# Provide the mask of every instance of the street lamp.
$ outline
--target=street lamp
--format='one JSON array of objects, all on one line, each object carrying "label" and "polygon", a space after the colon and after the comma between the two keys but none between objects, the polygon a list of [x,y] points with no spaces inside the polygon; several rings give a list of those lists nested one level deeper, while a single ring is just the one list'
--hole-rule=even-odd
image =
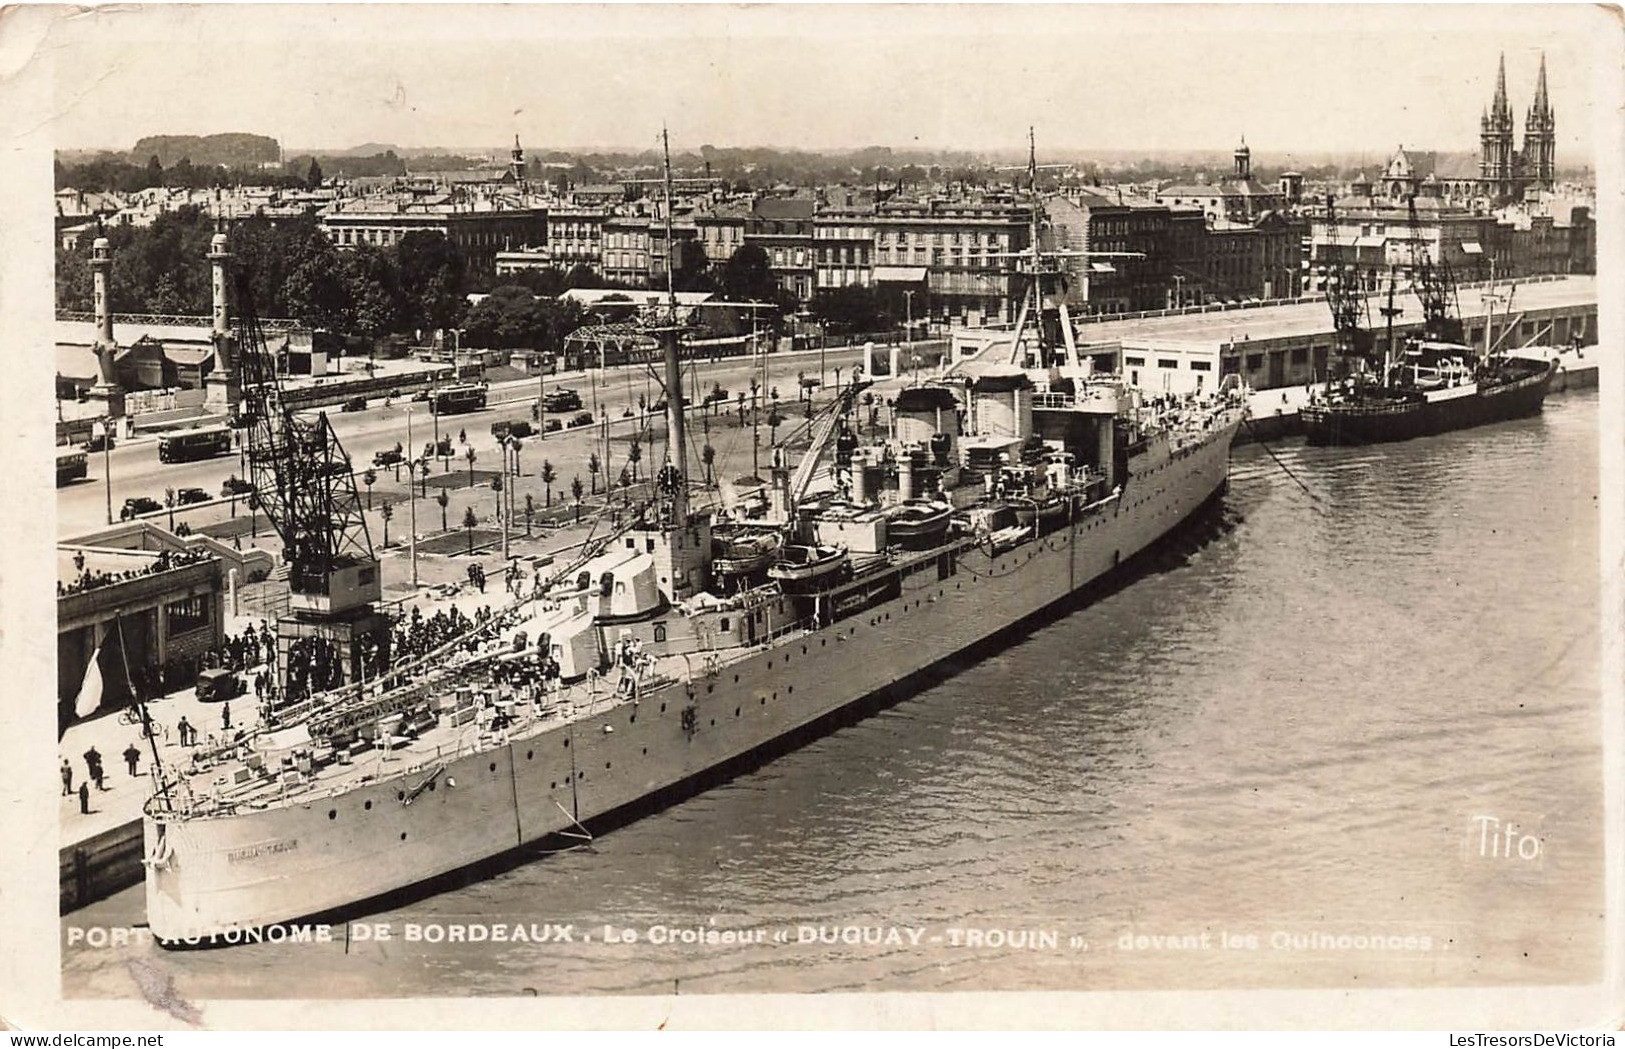
[{"label": "street lamp", "polygon": [[[415,502],[415,490],[413,484],[413,460],[408,457],[407,462],[409,478],[408,492],[409,502],[409,527],[410,537],[409,542],[412,582],[414,588],[418,587],[418,569],[416,543]],[[406,450],[409,457],[412,449],[411,405],[409,403],[406,410],[407,436]]]},{"label": "street lamp", "polygon": [[905,289],[904,293],[906,306],[906,345],[911,355],[912,353],[912,340],[913,336],[912,321],[912,298],[915,293],[914,289]]},{"label": "street lamp", "polygon": [[108,525],[113,524],[112,509],[110,455],[109,449],[111,441],[111,434],[109,426],[98,420],[93,426],[93,433],[101,442],[104,459],[104,479],[106,498],[106,516]]}]

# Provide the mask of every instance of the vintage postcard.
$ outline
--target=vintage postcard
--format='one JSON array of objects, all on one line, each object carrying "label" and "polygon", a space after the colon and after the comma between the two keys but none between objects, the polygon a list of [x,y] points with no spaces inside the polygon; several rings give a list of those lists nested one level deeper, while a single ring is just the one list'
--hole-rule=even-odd
[{"label": "vintage postcard", "polygon": [[1621,789],[1621,24],[1617,9],[1581,6],[467,5],[22,7],[3,11],[5,443],[12,502],[3,570],[7,859],[0,1020],[25,1030],[335,1027],[1321,1027],[1610,1030],[1620,1023]]}]

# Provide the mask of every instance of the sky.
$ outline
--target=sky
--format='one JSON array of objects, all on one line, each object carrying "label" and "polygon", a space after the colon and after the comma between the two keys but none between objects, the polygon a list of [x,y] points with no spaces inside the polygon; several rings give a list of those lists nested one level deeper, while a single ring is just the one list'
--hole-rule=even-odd
[{"label": "sky", "polygon": [[1602,8],[1583,6],[1315,6],[730,5],[377,6],[106,7],[58,17],[34,52],[54,65],[55,107],[45,130],[56,148],[130,148],[140,135],[246,131],[275,136],[288,148],[344,148],[372,141],[404,146],[491,147],[520,136],[528,149],[654,147],[665,122],[675,146],[912,147],[1020,151],[1029,123],[1052,151],[1231,149],[1244,135],[1257,161],[1321,151],[1476,150],[1479,114],[1493,93],[1497,56],[1506,53],[1508,90],[1520,135],[1544,51],[1562,164],[1589,157],[1608,86],[1595,82],[1610,58],[1617,69],[1619,27]]}]

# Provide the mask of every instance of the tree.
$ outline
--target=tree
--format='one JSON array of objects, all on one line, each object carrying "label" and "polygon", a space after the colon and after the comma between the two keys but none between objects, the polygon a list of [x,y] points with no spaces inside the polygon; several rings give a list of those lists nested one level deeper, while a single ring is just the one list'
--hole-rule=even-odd
[{"label": "tree", "polygon": [[469,487],[473,487],[474,483],[474,465],[477,459],[477,453],[473,446],[468,446],[465,450],[465,457],[468,463],[469,475]]},{"label": "tree", "polygon": [[703,446],[701,453],[701,459],[705,469],[706,475],[706,483],[708,487],[712,484],[712,470],[716,455],[716,451],[712,445],[708,443]]},{"label": "tree", "polygon": [[702,245],[695,239],[685,239],[678,242],[676,254],[677,261],[672,274],[673,291],[713,291],[714,283],[709,273],[709,260]]},{"label": "tree", "polygon": [[605,282],[599,273],[586,264],[578,263],[565,274],[564,282],[567,289],[597,289],[605,286]]},{"label": "tree", "polygon": [[170,531],[173,532],[175,527],[174,516],[174,509],[176,501],[176,496],[175,489],[171,487],[166,487],[164,494],[164,503],[168,511],[168,526]]},{"label": "tree", "polygon": [[638,465],[642,456],[642,447],[638,434],[633,434],[627,457],[631,468],[634,481],[637,477]]},{"label": "tree", "polygon": [[584,486],[579,475],[575,475],[572,479],[570,488],[575,506],[575,520],[577,524],[580,520],[582,498],[584,490]]},{"label": "tree", "polygon": [[777,445],[776,432],[777,429],[784,421],[778,410],[776,403],[770,410],[767,420],[767,423],[770,429],[770,443]]},{"label": "tree", "polygon": [[467,551],[471,557],[473,553],[472,531],[477,523],[477,519],[473,507],[470,506],[466,508],[462,522],[467,538]]},{"label": "tree", "polygon": [[524,506],[524,516],[527,539],[532,535],[531,524],[535,511],[533,495],[526,492]]},{"label": "tree", "polygon": [[463,295],[466,267],[461,255],[444,235],[438,231],[416,230],[405,235],[396,248],[402,290],[411,327],[437,329],[455,328],[462,317],[466,306]]},{"label": "tree", "polygon": [[771,270],[770,260],[766,251],[758,245],[746,244],[735,251],[721,268],[716,278],[720,291],[729,300],[743,302],[748,301],[773,302],[777,300],[779,289]]},{"label": "tree", "polygon": [[597,485],[597,478],[602,468],[601,460],[596,452],[591,452],[586,466],[589,472],[591,493],[596,495]]},{"label": "tree", "polygon": [[380,513],[383,523],[383,547],[387,548],[390,544],[389,539],[389,523],[394,514],[394,510],[392,505],[386,503],[380,509]]},{"label": "tree", "polygon": [[539,478],[543,481],[547,507],[551,507],[551,486],[556,479],[556,472],[552,463],[545,459],[539,471]]},{"label": "tree", "polygon": [[338,277],[346,289],[349,309],[345,330],[376,340],[391,333],[412,331],[400,282],[400,275],[394,252],[388,248],[371,245],[359,245],[337,255]]},{"label": "tree", "polygon": [[365,470],[362,476],[363,483],[367,490],[367,508],[370,512],[372,508],[371,491],[377,480],[377,475],[375,469],[369,468]]},{"label": "tree", "polygon": [[316,158],[312,156],[305,178],[306,187],[313,190],[320,188],[323,180],[323,172]]},{"label": "tree", "polygon": [[855,284],[838,288],[820,289],[815,293],[809,308],[813,315],[833,333],[859,333],[879,331],[891,327],[894,322],[882,299],[873,289]]},{"label": "tree", "polygon": [[442,517],[442,532],[449,531],[447,520],[447,509],[449,502],[449,493],[444,487],[437,491],[435,498],[436,503],[439,505]]}]

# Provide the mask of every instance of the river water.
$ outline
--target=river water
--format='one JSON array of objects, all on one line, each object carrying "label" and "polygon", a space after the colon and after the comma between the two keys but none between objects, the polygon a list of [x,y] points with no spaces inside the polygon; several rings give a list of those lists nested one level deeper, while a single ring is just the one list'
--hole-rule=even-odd
[{"label": "river water", "polygon": [[[1397,445],[1352,449],[1238,447],[1223,509],[1162,553],[1134,584],[1033,630],[1006,648],[893,706],[698,796],[599,837],[591,848],[551,855],[480,882],[378,912],[320,942],[173,953],[140,942],[116,948],[68,944],[74,930],[141,923],[139,887],[63,918],[65,996],[138,997],[137,981],[159,966],[186,999],[847,991],[1422,987],[1584,982],[1601,977],[1603,896],[1596,393],[1552,397],[1541,417]],[[526,942],[423,942],[457,925]],[[763,943],[681,943],[697,931],[763,937]]]}]

